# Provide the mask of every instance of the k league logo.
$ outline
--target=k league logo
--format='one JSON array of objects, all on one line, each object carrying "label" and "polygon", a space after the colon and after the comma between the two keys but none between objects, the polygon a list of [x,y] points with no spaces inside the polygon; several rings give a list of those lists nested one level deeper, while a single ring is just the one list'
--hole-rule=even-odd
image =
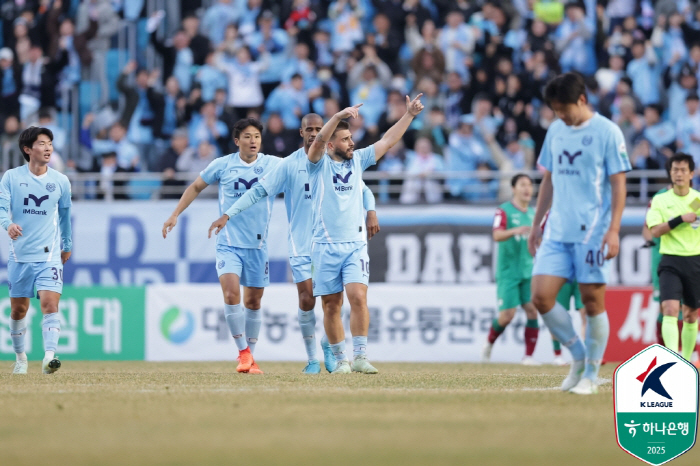
[{"label": "k league logo", "polygon": [[641,351],[620,365],[615,371],[613,378],[613,390],[617,440],[620,447],[629,454],[649,464],[657,466],[670,461],[688,451],[694,446],[697,432],[698,410],[698,373],[696,368],[677,353],[656,343]]}]

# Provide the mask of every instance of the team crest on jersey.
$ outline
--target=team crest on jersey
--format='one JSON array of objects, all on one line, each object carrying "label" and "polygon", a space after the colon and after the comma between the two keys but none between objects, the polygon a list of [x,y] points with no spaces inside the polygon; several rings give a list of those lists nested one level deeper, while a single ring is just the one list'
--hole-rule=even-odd
[{"label": "team crest on jersey", "polygon": [[46,190],[50,192],[51,192],[55,191],[56,187],[57,186],[53,183],[47,183],[46,186]]},{"label": "team crest on jersey", "polygon": [[351,162],[348,160],[346,160],[343,165],[344,165],[345,168],[350,168]]},{"label": "team crest on jersey", "polygon": [[587,146],[591,144],[593,140],[593,137],[589,135],[585,135],[582,140],[582,144],[585,146]]},{"label": "team crest on jersey", "polygon": [[263,172],[263,168],[261,167],[256,167],[254,170],[255,173],[257,174],[261,174]]},{"label": "team crest on jersey", "polygon": [[225,261],[224,260],[220,260],[217,265],[218,268],[221,269],[224,267],[225,263]]}]

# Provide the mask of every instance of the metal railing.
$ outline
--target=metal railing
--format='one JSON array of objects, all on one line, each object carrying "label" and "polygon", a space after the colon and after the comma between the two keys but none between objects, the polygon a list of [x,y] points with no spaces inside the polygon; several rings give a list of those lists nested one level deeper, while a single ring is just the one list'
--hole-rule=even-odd
[{"label": "metal railing", "polygon": [[[116,199],[148,199],[179,198],[189,184],[196,179],[199,173],[176,173],[170,178],[161,173],[147,172],[128,173],[120,172],[107,175],[100,173],[81,173],[73,172],[67,174],[71,180],[74,199],[102,199],[109,201]],[[542,179],[542,173],[538,171],[487,172],[483,171],[430,173],[426,178],[439,181],[442,191],[446,194],[451,192],[450,180],[464,181],[459,196],[455,199],[459,202],[480,203],[494,203],[503,199],[503,189],[499,198],[499,188],[494,186],[494,180],[500,184],[509,182],[516,173],[526,173],[537,182]],[[668,184],[665,170],[636,170],[627,174],[628,204],[644,205],[654,193]],[[363,179],[369,188],[384,202],[388,197],[390,202],[401,193],[404,181],[416,177],[407,173],[392,173],[376,171],[363,172]],[[216,197],[216,186],[205,191],[203,195],[209,197]],[[483,196],[488,192],[491,196]]]}]

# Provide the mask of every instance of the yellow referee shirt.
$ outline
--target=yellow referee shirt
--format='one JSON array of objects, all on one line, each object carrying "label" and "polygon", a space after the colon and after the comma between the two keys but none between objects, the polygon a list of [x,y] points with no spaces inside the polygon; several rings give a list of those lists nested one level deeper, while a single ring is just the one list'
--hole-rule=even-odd
[{"label": "yellow referee shirt", "polygon": [[[647,212],[646,223],[649,228],[666,222],[678,216],[691,212],[697,212],[690,204],[700,205],[700,192],[691,188],[686,196],[679,196],[671,190],[653,197],[651,206]],[[695,256],[700,255],[700,231],[697,227],[699,222],[693,224],[683,223],[669,232],[661,236],[660,253],[665,255],[686,256]]]}]

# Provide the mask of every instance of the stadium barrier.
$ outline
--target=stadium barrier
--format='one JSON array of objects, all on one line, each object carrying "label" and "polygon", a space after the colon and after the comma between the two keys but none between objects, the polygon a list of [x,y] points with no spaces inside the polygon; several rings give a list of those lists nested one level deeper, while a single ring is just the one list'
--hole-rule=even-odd
[{"label": "stadium barrier", "polygon": [[[62,332],[57,355],[66,360],[232,361],[237,354],[225,320],[221,290],[216,284],[156,284],[143,287],[66,287],[60,306]],[[370,356],[376,361],[479,362],[482,347],[497,309],[495,284],[473,286],[372,284],[368,294],[371,322],[368,339]],[[655,341],[655,331],[658,308],[651,299],[651,289],[647,287],[613,287],[608,290],[607,303],[611,325],[610,340],[605,357],[607,361],[623,361]],[[262,361],[304,361],[305,354],[297,319],[296,288],[293,284],[275,284],[266,289],[262,302],[262,327],[255,355]],[[524,313],[518,312],[513,322],[498,340],[493,351],[493,362],[518,362],[524,354],[523,329],[525,322]],[[37,300],[31,300],[27,349],[30,360],[38,360],[43,356],[40,313]],[[14,358],[9,331],[10,302],[5,288],[0,293],[0,361]],[[548,331],[542,326],[535,354],[537,360],[547,363],[553,360],[551,337]],[[321,301],[317,300],[317,337],[323,332]],[[350,338],[348,309],[344,311],[346,334]],[[580,330],[580,317],[573,313],[574,325]]]}]

